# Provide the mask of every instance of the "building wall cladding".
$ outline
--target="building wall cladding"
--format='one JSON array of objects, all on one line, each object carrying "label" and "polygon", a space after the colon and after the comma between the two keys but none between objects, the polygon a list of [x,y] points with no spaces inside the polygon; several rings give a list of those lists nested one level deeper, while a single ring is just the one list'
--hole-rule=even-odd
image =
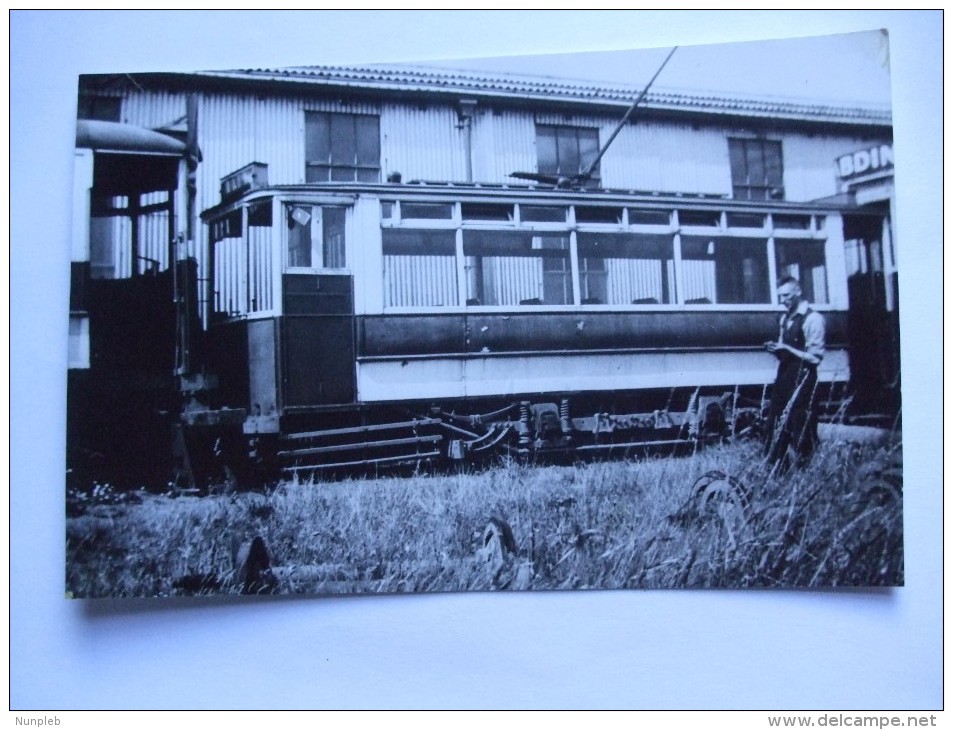
[{"label": "building wall cladding", "polygon": [[[466,178],[466,131],[456,95],[446,100],[407,95],[406,101],[376,101],[338,94],[291,93],[278,89],[265,92],[197,91],[199,143],[204,157],[197,171],[197,213],[220,202],[220,178],[253,161],[267,164],[269,184],[299,184],[305,181],[305,111],[321,111],[380,115],[381,180],[398,171],[405,183],[413,180],[465,182]],[[890,138],[873,128],[869,136],[859,136],[856,126],[851,132],[809,132],[763,119],[710,119],[696,122],[639,117],[622,130],[600,163],[600,185],[612,189],[715,195],[730,198],[732,190],[727,138],[757,135],[782,142],[786,201],[807,201],[837,194],[836,157]],[[522,186],[527,182],[509,176],[515,171],[536,172],[536,123],[596,128],[603,144],[625,111],[594,114],[566,106],[566,111],[519,109],[481,99],[474,111],[470,131],[474,182]],[[153,87],[143,90],[127,87],[122,103],[121,120],[138,126],[184,130],[187,93]],[[378,247],[358,245],[358,241],[375,241],[380,231],[379,207],[373,200],[369,206],[358,205],[348,217],[348,259],[353,270],[382,271],[384,264]],[[378,282],[356,294],[357,311],[379,311],[385,295]],[[203,276],[207,266],[203,242],[207,234],[200,226],[195,250]],[[164,268],[163,246],[140,242],[143,251],[156,252]],[[144,236],[166,241],[162,225]]]},{"label": "building wall cladding", "polygon": [[382,180],[390,173],[400,172],[404,182],[411,180],[444,181],[464,181],[466,177],[465,145],[456,110],[450,105],[429,105],[422,107],[410,103],[406,105],[386,104],[381,110],[381,148]]},{"label": "building wall cladding", "polygon": [[[198,124],[203,161],[199,168],[199,207],[204,209],[218,202],[220,178],[250,162],[267,163],[270,184],[304,183],[304,111],[324,111],[379,115],[381,135],[381,180],[398,171],[404,180],[466,181],[466,138],[455,101],[418,100],[409,95],[406,103],[359,101],[336,96],[200,93]],[[704,123],[638,119],[623,129],[601,161],[601,183],[604,188],[731,196],[731,182],[727,138],[733,136],[756,136],[782,141],[786,200],[808,201],[837,193],[834,159],[863,146],[890,139],[873,132],[869,135],[803,132],[772,126],[771,121]],[[480,103],[473,120],[471,140],[473,177],[476,182],[519,185],[524,183],[509,176],[513,171],[536,172],[535,125],[539,123],[597,128],[603,144],[622,115],[523,111]],[[122,118],[128,123],[151,127],[167,126],[185,116],[185,93],[131,90],[123,99]]]},{"label": "building wall cladding", "polygon": [[[851,135],[816,134],[798,134],[785,137],[783,145],[785,190],[787,199],[796,201],[817,199],[826,195],[833,195],[840,192],[835,159],[849,151],[855,151],[877,142],[890,143],[891,138],[878,135],[863,136]],[[817,194],[820,189],[829,192]]]}]

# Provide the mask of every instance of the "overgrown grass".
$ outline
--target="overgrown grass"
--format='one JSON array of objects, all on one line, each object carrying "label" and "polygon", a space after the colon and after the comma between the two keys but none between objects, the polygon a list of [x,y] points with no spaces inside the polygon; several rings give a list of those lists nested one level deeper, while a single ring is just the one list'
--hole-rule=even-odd
[{"label": "overgrown grass", "polygon": [[[234,576],[234,546],[260,535],[267,547],[279,592],[399,592],[501,589],[858,586],[903,584],[903,568],[900,445],[825,444],[806,468],[778,476],[762,463],[756,443],[711,447],[688,457],[588,463],[571,466],[536,466],[510,461],[485,471],[444,475],[281,484],[269,492],[176,498],[144,495],[140,504],[104,503],[84,507],[67,519],[67,591],[74,596],[151,596],[242,591]],[[484,530],[492,517],[508,523],[516,548],[494,561],[484,543]],[[699,480],[726,487],[705,505],[692,496]]]}]

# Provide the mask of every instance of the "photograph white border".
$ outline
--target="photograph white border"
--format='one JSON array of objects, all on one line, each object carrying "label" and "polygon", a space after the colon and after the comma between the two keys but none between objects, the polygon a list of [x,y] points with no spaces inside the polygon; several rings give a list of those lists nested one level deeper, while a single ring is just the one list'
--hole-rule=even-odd
[{"label": "photograph white border", "polygon": [[[321,11],[294,15],[271,12],[15,11],[10,16],[11,295],[10,704],[13,710],[71,709],[562,708],[711,709],[926,709],[942,707],[941,403],[941,285],[942,13],[905,11],[551,11]],[[63,455],[70,195],[77,76],[120,69],[165,71],[329,63],[432,61],[442,58],[627,49],[840,33],[883,28],[890,32],[895,140],[903,368],[906,587],[890,590],[814,591],[610,591],[539,594],[466,594],[337,598],[117,600],[68,601],[63,597]]]}]

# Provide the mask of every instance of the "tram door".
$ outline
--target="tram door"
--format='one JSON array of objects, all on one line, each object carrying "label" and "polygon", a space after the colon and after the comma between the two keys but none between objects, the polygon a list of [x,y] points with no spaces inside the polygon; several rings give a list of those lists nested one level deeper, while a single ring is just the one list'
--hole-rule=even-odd
[{"label": "tram door", "polygon": [[854,410],[858,413],[878,413],[893,415],[899,407],[899,347],[898,312],[896,292],[896,273],[888,283],[885,278],[887,268],[884,255],[891,255],[884,240],[885,228],[883,214],[844,215],[844,236],[847,262],[849,309],[848,317],[851,388],[854,394]]},{"label": "tram door", "polygon": [[356,394],[355,367],[353,278],[345,265],[345,207],[288,205],[289,243],[288,260],[289,268],[283,276],[284,312],[282,331],[284,406],[295,407],[352,403]]}]

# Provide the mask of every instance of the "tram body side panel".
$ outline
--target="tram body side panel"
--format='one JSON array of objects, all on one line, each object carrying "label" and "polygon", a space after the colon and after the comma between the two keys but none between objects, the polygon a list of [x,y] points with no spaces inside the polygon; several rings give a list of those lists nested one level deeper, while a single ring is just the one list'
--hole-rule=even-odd
[{"label": "tram body side panel", "polygon": [[278,381],[277,362],[278,349],[277,320],[268,318],[248,322],[248,348],[249,368],[248,377],[250,414],[254,416],[276,416],[278,411],[279,398],[277,385]]},{"label": "tram body side panel", "polygon": [[[346,213],[346,270],[286,270],[276,274],[275,284],[282,294],[272,317],[253,316],[223,326],[237,330],[226,338],[226,355],[217,357],[224,406],[246,408],[250,416],[265,416],[273,409],[280,415],[412,401],[426,402],[553,393],[604,393],[678,387],[764,385],[773,382],[777,362],[762,346],[777,337],[777,311],[769,307],[621,309],[520,307],[512,309],[447,307],[448,311],[388,312],[385,305],[379,197],[360,195]],[[832,311],[826,311],[829,350],[820,370],[821,381],[842,382],[849,378],[846,354],[846,314],[835,295]],[[276,230],[275,250],[284,250],[286,243]]]},{"label": "tram body side panel", "polygon": [[[777,360],[763,349],[764,341],[776,338],[776,312],[632,312],[504,313],[359,316],[358,320],[357,384],[359,401],[366,403],[397,399],[458,398],[552,392],[586,392],[705,386],[763,385],[774,380]],[[829,350],[819,371],[822,382],[845,382],[849,376],[846,352],[846,312],[826,312]]]},{"label": "tram body side panel", "polygon": [[249,359],[249,321],[230,321],[228,322],[216,322],[211,325],[207,334],[209,371],[215,376],[216,384],[214,406],[249,410],[251,401],[249,380],[250,374],[256,366]]}]

